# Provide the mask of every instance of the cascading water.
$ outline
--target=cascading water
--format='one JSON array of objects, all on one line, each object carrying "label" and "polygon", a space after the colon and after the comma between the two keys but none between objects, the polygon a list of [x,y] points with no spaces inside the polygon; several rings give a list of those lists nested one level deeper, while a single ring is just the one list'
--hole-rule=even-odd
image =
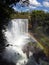
[{"label": "cascading water", "polygon": [[29,36],[27,35],[28,31],[28,19],[14,19],[10,21],[7,27],[6,32],[4,32],[7,42],[7,44],[9,44],[8,48],[7,46],[4,52],[3,51],[3,55],[4,53],[3,58],[8,60],[10,63],[10,61],[16,63],[18,65],[25,65],[25,64],[27,61],[28,60],[25,53],[23,53],[22,49],[24,45],[28,43],[29,42],[28,38],[29,40]]}]

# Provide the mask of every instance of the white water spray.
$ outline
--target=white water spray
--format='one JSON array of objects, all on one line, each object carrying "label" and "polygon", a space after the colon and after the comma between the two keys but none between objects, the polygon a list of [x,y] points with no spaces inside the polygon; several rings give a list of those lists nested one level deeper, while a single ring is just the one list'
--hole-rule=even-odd
[{"label": "white water spray", "polygon": [[28,19],[14,19],[10,21],[7,27],[6,33],[5,31],[4,33],[5,35],[7,40],[7,44],[8,44],[12,45],[7,47],[6,48],[4,52],[3,58],[6,59],[10,62],[11,61],[17,64],[18,65],[25,65],[25,64],[27,61],[28,60],[25,53],[23,53],[22,49],[24,45],[28,43],[29,42],[28,38],[29,40],[29,36],[27,35],[28,31]]}]

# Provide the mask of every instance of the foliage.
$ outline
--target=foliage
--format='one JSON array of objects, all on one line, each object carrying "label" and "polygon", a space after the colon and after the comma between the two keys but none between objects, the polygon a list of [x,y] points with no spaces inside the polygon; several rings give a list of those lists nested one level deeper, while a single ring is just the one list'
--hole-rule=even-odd
[{"label": "foliage", "polygon": [[[36,33],[35,37],[37,40],[41,45],[44,49],[44,51],[49,58],[49,13],[45,13],[44,11],[40,11],[36,10],[37,11],[32,11],[31,15],[31,19],[30,22],[32,26],[32,29],[31,30]],[[48,36],[47,37],[47,35],[48,35]]]},{"label": "foliage", "polygon": [[32,11],[31,15],[31,19],[32,29],[38,31],[35,29],[38,29],[38,27],[42,28],[41,32],[42,30],[43,32],[49,34],[49,29],[48,31],[49,27],[49,13],[45,13],[44,11],[33,10],[35,11]]}]

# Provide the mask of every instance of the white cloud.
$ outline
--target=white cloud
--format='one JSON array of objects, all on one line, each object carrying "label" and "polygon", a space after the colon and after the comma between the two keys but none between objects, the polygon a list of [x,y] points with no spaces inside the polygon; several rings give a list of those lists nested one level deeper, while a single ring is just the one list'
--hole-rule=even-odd
[{"label": "white cloud", "polygon": [[29,8],[27,7],[15,6],[12,8],[16,11],[20,12],[24,11],[23,12],[29,11]]},{"label": "white cloud", "polygon": [[36,0],[29,0],[29,3],[35,6],[41,6],[41,3]]},{"label": "white cloud", "polygon": [[44,1],[43,4],[45,7],[49,7],[49,2],[48,1]]},{"label": "white cloud", "polygon": [[30,9],[35,9],[37,7],[30,5],[29,6]]},{"label": "white cloud", "polygon": [[48,10],[47,9],[43,9],[43,11],[48,12]]}]

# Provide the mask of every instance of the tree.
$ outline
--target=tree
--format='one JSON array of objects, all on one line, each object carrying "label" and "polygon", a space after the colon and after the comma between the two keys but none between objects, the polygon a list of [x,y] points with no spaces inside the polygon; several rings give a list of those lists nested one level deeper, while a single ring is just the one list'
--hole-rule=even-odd
[{"label": "tree", "polygon": [[41,31],[45,33],[49,34],[49,29],[48,31],[49,27],[49,13],[45,13],[44,11],[33,10],[35,11],[32,11],[31,15],[31,19],[32,29],[33,31],[37,29],[42,28],[42,30]]}]

